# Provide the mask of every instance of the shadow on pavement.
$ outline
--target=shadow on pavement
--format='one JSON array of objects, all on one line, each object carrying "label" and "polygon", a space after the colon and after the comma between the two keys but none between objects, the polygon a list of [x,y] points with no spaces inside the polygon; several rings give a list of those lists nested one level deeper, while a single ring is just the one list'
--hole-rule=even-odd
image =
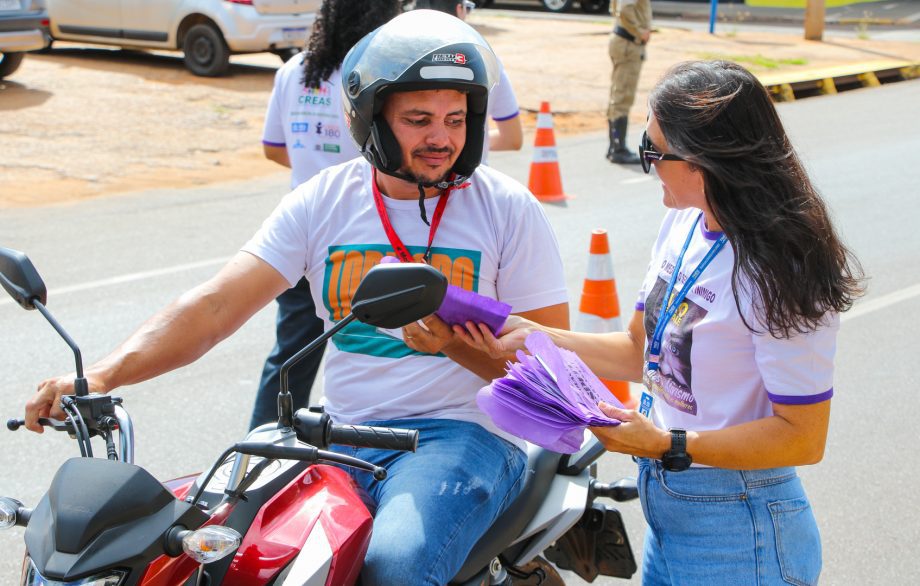
[{"label": "shadow on pavement", "polygon": [[181,54],[169,55],[138,50],[114,49],[91,47],[68,47],[56,48],[46,52],[29,56],[34,59],[56,62],[69,67],[77,67],[132,75],[152,81],[174,84],[193,84],[238,91],[264,92],[266,87],[271,87],[276,68],[252,64],[231,63],[228,76],[213,78],[195,76],[185,68]]},{"label": "shadow on pavement", "polygon": [[20,110],[40,105],[47,101],[53,94],[49,92],[41,90],[35,90],[14,81],[6,80],[0,80],[0,111],[13,111]]}]

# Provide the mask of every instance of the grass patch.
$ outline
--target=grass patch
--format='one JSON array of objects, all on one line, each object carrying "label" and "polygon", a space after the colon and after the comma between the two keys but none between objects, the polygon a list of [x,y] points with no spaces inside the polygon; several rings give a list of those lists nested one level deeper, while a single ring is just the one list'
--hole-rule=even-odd
[{"label": "grass patch", "polygon": [[699,58],[705,60],[721,60],[730,61],[745,65],[754,68],[770,70],[779,68],[780,66],[791,65],[800,66],[809,64],[806,58],[791,58],[775,59],[758,54],[756,55],[731,55],[712,53],[699,53]]}]

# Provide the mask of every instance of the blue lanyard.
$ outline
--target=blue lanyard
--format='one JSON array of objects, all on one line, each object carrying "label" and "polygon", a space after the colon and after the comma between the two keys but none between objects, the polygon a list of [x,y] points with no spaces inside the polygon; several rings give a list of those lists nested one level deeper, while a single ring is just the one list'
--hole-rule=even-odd
[{"label": "blue lanyard", "polygon": [[677,261],[662,302],[661,311],[650,344],[647,369],[651,371],[658,370],[660,353],[664,331],[682,302],[703,271],[721,250],[728,240],[724,233],[712,246],[708,252],[688,278],[676,298],[670,301],[683,260],[685,254],[692,240],[694,233],[702,215],[702,212],[697,218],[688,235]]}]

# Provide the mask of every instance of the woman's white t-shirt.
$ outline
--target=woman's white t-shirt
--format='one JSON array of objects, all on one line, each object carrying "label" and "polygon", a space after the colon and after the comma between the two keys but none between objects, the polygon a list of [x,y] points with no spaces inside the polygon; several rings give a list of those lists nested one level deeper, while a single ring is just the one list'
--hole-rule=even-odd
[{"label": "woman's white t-shirt", "polygon": [[[653,398],[652,420],[663,430],[674,427],[700,431],[719,429],[773,415],[772,404],[811,404],[829,399],[833,394],[833,364],[839,320],[838,314],[828,314],[824,326],[813,332],[795,335],[789,339],[778,339],[767,333],[753,334],[744,324],[732,293],[731,280],[734,253],[729,242],[696,281],[664,331],[658,375],[646,381]],[[668,210],[653,250],[651,263],[636,308],[645,312],[644,321],[647,339],[645,358],[648,359],[648,342],[653,334],[667,286],[689,231],[695,231],[683,261],[675,288],[676,293],[722,233],[706,232],[702,218],[695,228],[694,223],[702,212],[698,209]],[[754,314],[750,293],[739,292],[741,310],[749,324],[762,330]]]}]

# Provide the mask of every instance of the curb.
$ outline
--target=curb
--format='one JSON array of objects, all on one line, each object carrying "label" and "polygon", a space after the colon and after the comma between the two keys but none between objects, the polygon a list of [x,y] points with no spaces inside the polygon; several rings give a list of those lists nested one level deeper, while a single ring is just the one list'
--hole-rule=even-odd
[{"label": "curb", "polygon": [[[803,25],[804,19],[804,13],[765,12],[740,8],[731,8],[737,5],[726,5],[717,12],[716,24],[750,23],[777,23],[793,25]],[[831,15],[825,15],[825,25],[847,26],[852,25],[901,26],[915,25],[915,18],[909,17],[901,17],[895,18],[866,15],[862,16]],[[683,10],[679,8],[659,7],[653,7],[653,20],[659,18],[672,20],[677,19],[684,19],[694,21],[709,21],[709,12],[704,13],[692,10]]]},{"label": "curb", "polygon": [[776,102],[785,102],[816,95],[828,95],[851,89],[866,87],[876,87],[882,84],[913,79],[920,77],[920,62],[914,62],[890,60],[866,62],[798,72],[788,72],[781,74],[765,74],[758,77]]}]

